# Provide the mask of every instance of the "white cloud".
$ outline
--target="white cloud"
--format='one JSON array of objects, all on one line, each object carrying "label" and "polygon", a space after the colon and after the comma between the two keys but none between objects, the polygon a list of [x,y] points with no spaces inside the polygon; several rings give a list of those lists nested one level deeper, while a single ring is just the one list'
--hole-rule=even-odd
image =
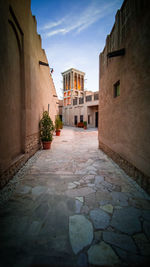
[{"label": "white cloud", "polygon": [[59,34],[60,33],[65,33],[65,29],[56,29],[58,30],[51,31],[47,33],[45,33],[45,36],[48,37]]},{"label": "white cloud", "polygon": [[[43,26],[42,31],[49,30],[45,33],[45,37],[49,37],[55,35],[62,34],[66,34],[74,30],[76,34],[78,34],[100,19],[106,16],[111,12],[112,8],[116,3],[116,1],[102,5],[98,4],[101,2],[94,0],[81,12],[76,15],[75,14],[70,12],[70,14],[64,17],[59,20],[54,22],[50,22]],[[55,30],[53,29],[52,31],[52,28],[56,28]],[[62,27],[57,27],[60,26]]]},{"label": "white cloud", "polygon": [[50,29],[58,26],[61,25],[67,20],[68,16],[66,16],[61,19],[57,21],[49,22],[47,23],[42,27],[39,29],[43,31],[48,30]]},{"label": "white cloud", "polygon": [[64,19],[62,19],[56,22],[51,22],[47,24],[46,23],[42,29],[43,30],[51,29],[51,28],[61,25],[63,23]]}]

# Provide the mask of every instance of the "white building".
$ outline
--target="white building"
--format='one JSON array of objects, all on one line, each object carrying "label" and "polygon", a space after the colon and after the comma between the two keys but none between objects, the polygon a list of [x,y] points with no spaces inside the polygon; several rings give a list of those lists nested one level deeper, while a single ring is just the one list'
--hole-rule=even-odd
[{"label": "white building", "polygon": [[68,125],[73,126],[77,125],[79,121],[80,122],[87,121],[87,126],[90,127],[98,127],[98,114],[99,96],[99,92],[85,91],[84,90],[84,79],[85,73],[81,71],[72,68],[62,73],[63,79],[63,119],[64,125]]}]

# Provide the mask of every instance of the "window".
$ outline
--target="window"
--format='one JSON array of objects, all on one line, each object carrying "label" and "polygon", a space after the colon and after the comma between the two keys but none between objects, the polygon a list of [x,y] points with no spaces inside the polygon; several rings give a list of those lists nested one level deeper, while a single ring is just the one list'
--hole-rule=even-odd
[{"label": "window", "polygon": [[74,98],[73,101],[73,105],[77,105],[77,98]]},{"label": "window", "polygon": [[120,96],[120,81],[116,81],[118,82],[114,84],[114,97],[116,97]]},{"label": "window", "polygon": [[91,101],[92,101],[92,95],[88,95],[87,97],[86,95],[86,102]]},{"label": "window", "polygon": [[83,115],[80,115],[80,122],[83,122]]},{"label": "window", "polygon": [[48,114],[50,110],[50,104],[48,104]]},{"label": "window", "polygon": [[99,98],[99,94],[94,94],[94,100],[98,100]]},{"label": "window", "polygon": [[79,104],[83,104],[84,103],[84,99],[85,98],[81,97],[79,99]]},{"label": "window", "polygon": [[90,124],[90,115],[88,115],[88,124]]}]

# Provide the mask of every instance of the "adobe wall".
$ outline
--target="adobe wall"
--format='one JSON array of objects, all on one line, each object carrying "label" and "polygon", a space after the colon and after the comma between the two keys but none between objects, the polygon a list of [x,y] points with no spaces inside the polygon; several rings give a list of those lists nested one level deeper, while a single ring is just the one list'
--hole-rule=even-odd
[{"label": "adobe wall", "polygon": [[[150,14],[149,10],[150,4],[148,0],[142,0],[132,1],[128,0],[123,3],[121,10],[117,12],[114,26],[106,41],[106,45],[103,51],[100,55],[100,84],[99,97],[100,101],[99,110],[99,147],[105,151],[112,158],[130,175],[150,193],[150,140],[149,136],[150,130],[150,64],[149,55],[150,33]],[[108,53],[125,47],[125,55],[110,58],[106,57]],[[120,82],[120,96],[114,98],[114,84],[119,80]]]},{"label": "adobe wall", "polygon": [[45,53],[41,46],[41,37],[37,34],[35,17],[32,16],[30,8],[30,0],[1,0],[0,29],[1,42],[0,49],[0,104],[0,159],[0,187],[3,187],[26,160],[40,147],[39,136],[39,121],[43,111],[48,109],[48,104],[50,104],[50,115],[53,120],[58,112],[58,98],[52,95],[56,95],[55,87],[51,76],[49,67],[39,65],[39,60],[48,63]]}]

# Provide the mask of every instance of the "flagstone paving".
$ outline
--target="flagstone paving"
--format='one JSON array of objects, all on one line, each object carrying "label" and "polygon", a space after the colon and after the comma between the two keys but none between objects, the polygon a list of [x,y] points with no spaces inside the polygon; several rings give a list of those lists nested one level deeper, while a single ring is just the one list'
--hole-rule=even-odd
[{"label": "flagstone paving", "polygon": [[97,129],[90,129],[86,130],[68,127],[64,127],[60,137],[54,137],[51,150],[42,150],[37,152],[14,177],[4,189],[0,192],[0,266],[4,267],[47,266],[142,266],[150,263],[150,197],[110,159],[98,148]]}]

